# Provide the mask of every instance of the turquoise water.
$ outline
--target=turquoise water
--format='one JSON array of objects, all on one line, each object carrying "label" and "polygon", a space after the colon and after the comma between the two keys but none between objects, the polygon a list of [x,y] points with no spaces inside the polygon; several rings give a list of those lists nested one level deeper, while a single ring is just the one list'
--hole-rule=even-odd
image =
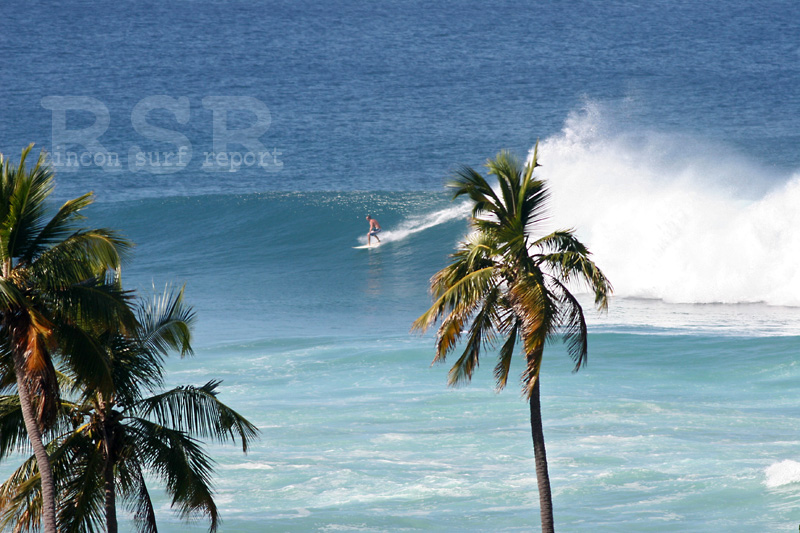
[{"label": "turquoise water", "polygon": [[[197,357],[169,363],[171,383],[199,382],[212,376],[224,380],[223,399],[236,406],[262,428],[263,438],[246,457],[231,447],[217,447],[219,495],[227,531],[392,530],[529,531],[538,518],[527,409],[514,382],[501,394],[494,393],[490,370],[480,372],[471,387],[446,389],[444,367],[431,365],[433,340],[408,334],[410,323],[426,307],[426,280],[466,228],[462,210],[436,193],[274,193],[123,202],[95,206],[96,220],[124,217],[131,236],[141,244],[126,276],[146,289],[155,271],[173,272],[175,279],[188,279],[187,293],[199,312]],[[631,297],[615,298],[607,316],[591,312],[591,302],[583,297],[591,328],[589,366],[575,375],[560,344],[549,348],[542,380],[544,419],[558,524],[565,528],[638,531],[781,530],[794,523],[800,478],[797,357],[800,308],[754,303],[724,304],[675,303]],[[362,229],[361,210],[368,204],[381,210],[385,244],[374,250],[352,250]],[[313,219],[320,238],[306,239],[307,227],[298,222]],[[185,528],[170,517],[163,502],[163,521],[176,531]],[[618,290],[633,292],[636,280],[621,280]]]},{"label": "turquoise water", "polygon": [[[98,142],[125,160],[132,146],[154,151],[175,150],[175,145],[140,134],[132,120],[136,104],[149,97],[187,98],[187,120],[161,108],[147,114],[149,124],[184,135],[193,152],[188,167],[166,174],[88,166],[58,169],[58,199],[94,190],[99,200],[89,211],[91,224],[118,227],[139,244],[123,275],[129,285],[147,292],[166,283],[183,283],[198,315],[195,358],[168,362],[170,385],[223,379],[221,397],[261,427],[262,438],[245,457],[234,447],[214,447],[222,531],[531,531],[540,523],[527,410],[516,383],[497,395],[491,382],[492,352],[470,387],[447,389],[445,366],[430,366],[434,339],[409,334],[410,323],[430,305],[426,284],[467,230],[465,206],[443,193],[443,180],[458,163],[476,165],[506,147],[525,157],[539,138],[540,175],[551,183],[551,218],[544,229],[575,227],[617,290],[607,315],[597,315],[585,299],[590,328],[589,365],[575,375],[560,344],[549,346],[542,375],[543,411],[557,526],[563,531],[793,531],[800,522],[800,395],[797,356],[800,345],[800,285],[795,250],[800,249],[800,102],[800,10],[796,2],[621,2],[459,3],[252,2],[242,0],[84,5],[76,2],[0,6],[8,31],[0,32],[0,151],[14,158],[30,140],[53,151],[54,112],[42,105],[43,97],[90,96],[107,110],[109,124]],[[209,96],[254,98],[269,109],[270,123],[259,142],[280,152],[281,167],[204,171],[204,152],[214,149],[214,118],[202,100]],[[176,520],[164,495],[156,494],[160,531],[205,530]],[[365,240],[367,212],[381,221],[385,244],[375,250],[353,250]],[[68,129],[90,128],[94,112],[71,109],[65,118]],[[245,128],[252,116],[231,111],[229,126]]]}]

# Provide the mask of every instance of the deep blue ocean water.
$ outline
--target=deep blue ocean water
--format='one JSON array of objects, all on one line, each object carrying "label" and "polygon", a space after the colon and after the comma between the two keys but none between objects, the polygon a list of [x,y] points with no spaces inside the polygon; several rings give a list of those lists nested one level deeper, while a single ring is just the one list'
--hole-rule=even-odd
[{"label": "deep blue ocean water", "polygon": [[[800,523],[800,276],[796,267],[800,238],[800,6],[796,1],[703,3],[674,1],[646,2],[302,2],[197,1],[112,3],[42,2],[0,5],[0,152],[14,160],[30,141],[57,157],[57,201],[95,190],[89,223],[120,228],[139,245],[122,275],[142,292],[182,282],[198,316],[195,358],[168,362],[171,385],[223,379],[222,398],[262,428],[262,438],[245,457],[234,447],[212,447],[218,461],[217,492],[225,531],[527,531],[539,529],[538,504],[526,405],[514,383],[497,395],[491,382],[492,353],[470,387],[447,389],[445,367],[431,366],[433,338],[409,335],[410,323],[429,306],[427,282],[467,230],[465,205],[449,200],[442,183],[458,164],[478,165],[504,148],[526,157],[539,138],[540,175],[551,183],[551,218],[543,230],[574,226],[617,289],[608,314],[598,316],[584,296],[590,328],[589,365],[576,375],[560,345],[549,347],[542,376],[543,412],[557,525],[561,531],[793,531]],[[161,531],[204,530],[178,522],[166,498],[156,494]],[[367,212],[379,219],[386,244],[374,250],[353,250],[365,240]],[[233,160],[259,150],[268,152],[263,167]],[[120,166],[105,169],[95,163],[114,154]],[[181,146],[184,166],[174,166]]]}]

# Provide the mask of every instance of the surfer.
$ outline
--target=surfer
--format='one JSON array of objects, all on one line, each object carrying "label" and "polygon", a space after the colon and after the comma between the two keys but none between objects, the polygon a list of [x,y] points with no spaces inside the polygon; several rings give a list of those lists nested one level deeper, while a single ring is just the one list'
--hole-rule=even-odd
[{"label": "surfer", "polygon": [[367,234],[368,238],[368,245],[372,244],[371,243],[371,237],[375,237],[378,243],[380,243],[380,239],[377,236],[378,233],[381,232],[381,227],[377,220],[373,218],[368,214],[366,218],[370,225],[369,233]]}]

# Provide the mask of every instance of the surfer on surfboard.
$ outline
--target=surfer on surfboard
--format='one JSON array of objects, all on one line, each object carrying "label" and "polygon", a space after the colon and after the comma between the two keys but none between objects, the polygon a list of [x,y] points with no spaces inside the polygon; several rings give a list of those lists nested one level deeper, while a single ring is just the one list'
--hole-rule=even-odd
[{"label": "surfer on surfboard", "polygon": [[371,237],[375,237],[378,243],[380,243],[380,239],[376,236],[381,230],[380,225],[377,220],[373,218],[368,214],[366,218],[370,225],[369,231],[367,235],[368,239],[368,247],[371,243]]}]

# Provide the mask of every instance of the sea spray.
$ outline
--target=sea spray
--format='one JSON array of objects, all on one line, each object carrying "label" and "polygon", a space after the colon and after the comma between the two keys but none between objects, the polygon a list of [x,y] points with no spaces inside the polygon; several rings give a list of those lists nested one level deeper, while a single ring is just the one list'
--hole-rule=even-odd
[{"label": "sea spray", "polygon": [[614,122],[613,114],[591,104],[583,112],[572,114],[559,134],[540,142],[538,175],[547,180],[552,194],[550,227],[574,227],[614,285],[617,296],[661,299],[673,303],[730,303],[763,302],[775,305],[800,306],[800,278],[795,263],[800,239],[800,175],[774,176],[773,172],[724,148],[695,138],[642,131],[627,131]]},{"label": "sea spray", "polygon": [[[401,241],[412,235],[453,220],[461,218],[466,218],[470,210],[470,205],[466,201],[452,206],[429,213],[421,215],[413,215],[405,219],[393,229],[383,231],[378,235],[382,243]],[[366,243],[366,237],[361,237],[360,241]]]},{"label": "sea spray", "polygon": [[764,484],[769,488],[774,488],[794,483],[800,483],[800,463],[792,460],[786,460],[770,465],[765,471],[765,479]]}]

